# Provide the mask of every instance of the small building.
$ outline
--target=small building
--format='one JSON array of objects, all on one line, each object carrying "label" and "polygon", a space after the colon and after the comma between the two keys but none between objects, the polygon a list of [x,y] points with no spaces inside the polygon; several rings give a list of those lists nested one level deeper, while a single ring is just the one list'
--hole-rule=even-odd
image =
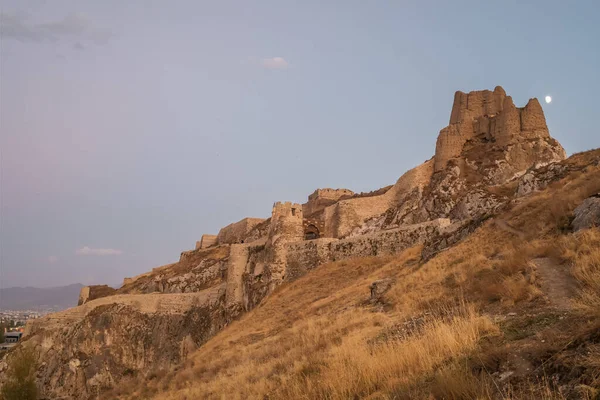
[{"label": "small building", "polygon": [[17,343],[21,338],[23,334],[24,333],[20,332],[16,331],[18,332],[7,332],[4,334],[5,338],[5,343]]}]

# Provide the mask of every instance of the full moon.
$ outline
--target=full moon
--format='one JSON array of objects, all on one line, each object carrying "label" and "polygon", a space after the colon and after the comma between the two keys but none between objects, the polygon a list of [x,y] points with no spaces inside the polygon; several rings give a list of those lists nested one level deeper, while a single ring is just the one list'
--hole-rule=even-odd
[{"label": "full moon", "polygon": [[545,97],[545,102],[547,103],[551,103],[552,99],[552,97],[548,95],[548,96]]}]

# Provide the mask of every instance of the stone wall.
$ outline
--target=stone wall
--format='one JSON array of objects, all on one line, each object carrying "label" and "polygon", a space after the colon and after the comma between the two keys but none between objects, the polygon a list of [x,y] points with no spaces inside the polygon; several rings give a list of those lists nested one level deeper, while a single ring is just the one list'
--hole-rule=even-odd
[{"label": "stone wall", "polygon": [[247,237],[254,227],[261,223],[265,221],[265,219],[255,218],[245,218],[235,223],[233,223],[225,227],[220,230],[217,236],[217,240],[218,244],[225,244],[242,243]]},{"label": "stone wall", "polygon": [[383,214],[392,207],[398,206],[407,210],[415,206],[421,192],[430,182],[433,171],[433,160],[431,159],[408,171],[400,177],[393,187],[380,196],[361,197],[342,200],[335,204],[326,208],[323,214],[323,222],[324,228],[321,233],[321,237],[342,238],[353,234],[369,220]]},{"label": "stone wall", "polygon": [[286,249],[285,245],[290,242],[299,241],[304,240],[303,217],[302,205],[289,202],[278,202],[274,204],[272,211],[271,223],[267,240],[265,245],[265,249],[267,253],[266,261],[269,265],[271,281],[270,284],[273,288],[279,284],[285,278],[286,262]]},{"label": "stone wall", "polygon": [[202,234],[201,240],[196,242],[196,246],[195,248],[196,250],[200,249],[204,249],[213,245],[217,244],[217,235],[204,234],[203,236]]},{"label": "stone wall", "polygon": [[337,189],[325,188],[315,190],[308,198],[308,202],[302,205],[304,214],[305,216],[309,216],[324,209],[326,207],[333,204],[342,198],[354,195],[353,191],[346,189]]},{"label": "stone wall", "polygon": [[439,219],[433,221],[417,224],[404,226],[399,228],[339,240],[331,238],[325,238],[307,241],[288,243],[286,247],[286,261],[287,267],[286,280],[292,280],[303,275],[309,270],[327,262],[337,261],[352,258],[375,256],[383,256],[396,254],[419,243],[423,243],[435,236],[446,227],[450,225],[450,219]]},{"label": "stone wall", "polygon": [[78,305],[83,305],[89,301],[104,297],[110,296],[116,293],[116,289],[112,288],[107,285],[93,285],[91,286],[86,286],[81,289],[78,302]]}]

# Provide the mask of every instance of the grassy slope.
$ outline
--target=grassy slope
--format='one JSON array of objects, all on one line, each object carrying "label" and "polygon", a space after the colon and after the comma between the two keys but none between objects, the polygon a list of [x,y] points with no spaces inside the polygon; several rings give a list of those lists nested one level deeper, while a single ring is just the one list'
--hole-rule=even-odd
[{"label": "grassy slope", "polygon": [[[598,322],[600,299],[600,231],[595,229],[576,235],[564,231],[574,207],[591,194],[600,192],[600,167],[592,166],[552,185],[541,193],[522,199],[508,210],[486,223],[466,240],[424,264],[420,260],[420,248],[413,248],[394,258],[371,258],[331,263],[318,268],[295,282],[282,286],[259,306],[211,339],[180,367],[168,374],[142,383],[133,379],[108,396],[126,398],[195,399],[200,398],[257,399],[436,398],[464,399],[505,398],[558,399],[570,397],[576,389],[578,398],[592,398],[600,383],[600,326]],[[368,302],[370,284],[376,279],[395,277],[396,284],[375,304]],[[585,166],[600,151],[573,156],[569,162]],[[573,289],[575,298],[556,301],[568,289]]]}]

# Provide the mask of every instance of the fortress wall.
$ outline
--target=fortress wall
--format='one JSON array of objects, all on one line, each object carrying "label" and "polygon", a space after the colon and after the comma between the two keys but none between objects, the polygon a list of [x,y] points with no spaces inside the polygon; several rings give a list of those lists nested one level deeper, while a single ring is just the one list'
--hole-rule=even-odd
[{"label": "fortress wall", "polygon": [[310,270],[324,263],[359,257],[382,256],[397,254],[404,250],[417,244],[422,243],[438,234],[441,230],[450,225],[450,219],[438,219],[432,221],[374,233],[340,240],[330,238],[326,238],[307,241],[288,243],[286,247],[286,261],[287,265],[286,280],[293,280],[303,275]]},{"label": "fortress wall", "polygon": [[81,289],[79,297],[78,304],[79,305],[85,304],[87,302],[95,299],[113,295],[117,290],[107,285],[92,285],[90,286],[86,286]]},{"label": "fortress wall", "polygon": [[240,305],[243,301],[243,275],[245,271],[249,256],[248,245],[242,244],[231,244],[229,259],[227,266],[227,276],[226,280],[227,284],[226,295],[226,303],[228,307],[236,304]]},{"label": "fortress wall", "polygon": [[196,250],[200,249],[204,249],[213,245],[217,244],[217,235],[204,234],[203,236],[202,234],[201,240],[196,242]]},{"label": "fortress wall", "polygon": [[303,212],[305,216],[309,216],[314,213],[322,210],[326,207],[333,204],[343,197],[347,196],[351,196],[355,193],[350,190],[346,189],[337,189],[326,188],[315,190],[308,198],[308,202],[303,204]]},{"label": "fortress wall", "polygon": [[220,230],[217,236],[217,240],[218,244],[226,244],[241,243],[242,240],[245,240],[248,234],[255,226],[265,221],[265,219],[255,218],[244,218],[244,219],[226,226]]},{"label": "fortress wall", "polygon": [[322,238],[313,240],[289,243],[287,244],[286,259],[286,269],[285,280],[293,280],[303,275],[309,270],[328,262],[332,261],[330,244],[338,239],[328,238]]},{"label": "fortress wall", "polygon": [[383,195],[370,197],[359,198],[344,200],[326,208],[323,215],[324,221],[324,228],[323,237],[338,238],[343,237],[351,233],[353,229],[362,225],[363,222],[372,217],[384,213],[392,204],[392,198],[389,191]]},{"label": "fortress wall", "polygon": [[423,188],[429,184],[434,168],[434,159],[430,159],[422,164],[408,171],[400,177],[393,187],[383,194],[378,196],[355,198],[343,200],[325,209],[322,217],[324,229],[320,232],[322,237],[337,238],[345,237],[369,219],[380,215],[387,211],[389,208],[405,201],[407,195],[412,192],[415,188]]},{"label": "fortress wall", "polygon": [[153,268],[151,271],[129,278],[124,278],[123,282],[123,286],[130,284],[136,281],[141,278],[146,277],[156,272],[170,267],[174,265],[176,263],[170,263],[172,264],[168,264],[161,266]]},{"label": "fortress wall", "polygon": [[82,305],[58,312],[47,315],[41,318],[29,320],[26,325],[24,336],[30,335],[34,333],[39,329],[44,329],[49,330],[53,328],[63,326],[66,324],[76,322],[80,320],[97,307],[112,304],[118,304],[131,307],[137,311],[148,314],[160,313],[169,314],[183,314],[192,307],[205,305],[210,306],[218,302],[225,290],[225,284],[222,284],[200,292],[177,294],[164,294],[160,293],[146,294],[130,294],[109,296],[91,300]]}]

